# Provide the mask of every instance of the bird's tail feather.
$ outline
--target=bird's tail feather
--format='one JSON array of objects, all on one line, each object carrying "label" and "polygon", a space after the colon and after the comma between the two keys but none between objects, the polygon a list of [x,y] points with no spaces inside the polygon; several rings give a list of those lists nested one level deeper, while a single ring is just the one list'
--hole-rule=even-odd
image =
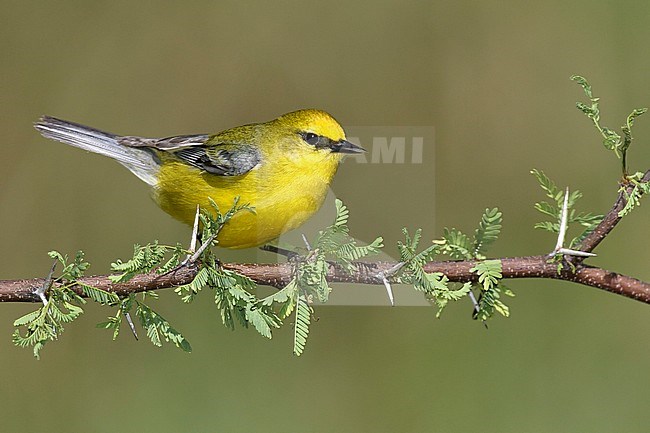
[{"label": "bird's tail feather", "polygon": [[43,116],[34,126],[44,137],[58,141],[95,153],[110,157],[121,163],[142,180],[152,186],[156,184],[156,177],[159,167],[158,161],[154,154],[147,148],[133,148],[122,145],[118,142],[119,136],[79,124],[47,116]]}]

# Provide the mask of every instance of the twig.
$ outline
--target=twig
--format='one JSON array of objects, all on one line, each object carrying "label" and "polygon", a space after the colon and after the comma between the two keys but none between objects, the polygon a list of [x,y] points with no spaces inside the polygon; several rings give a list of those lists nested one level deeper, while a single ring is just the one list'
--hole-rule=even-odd
[{"label": "twig", "polygon": [[[592,233],[591,233],[577,246],[577,250],[589,252],[593,251],[615,227],[621,219],[619,213],[625,206],[627,202],[626,194],[629,196],[635,186],[632,185],[627,185],[619,192],[618,197],[611,210],[606,214],[604,218]],[[650,182],[650,170],[647,170],[641,180],[641,182]],[[580,262],[585,259],[576,258],[573,263]]]}]

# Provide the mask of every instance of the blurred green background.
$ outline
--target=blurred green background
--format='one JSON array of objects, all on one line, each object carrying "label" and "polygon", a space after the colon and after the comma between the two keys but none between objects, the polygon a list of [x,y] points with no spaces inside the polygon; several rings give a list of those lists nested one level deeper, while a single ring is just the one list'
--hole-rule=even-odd
[{"label": "blurred green background", "polygon": [[[650,36],[650,3],[639,1],[456,2],[420,1],[255,3],[227,2],[3,2],[0,18],[0,132],[2,144],[0,179],[0,279],[46,276],[49,266],[48,249],[71,253],[84,248],[94,273],[106,273],[112,260],[129,256],[134,242],[187,242],[190,230],[157,209],[144,184],[113,161],[42,139],[31,126],[41,114],[54,115],[118,133],[155,136],[216,131],[244,123],[264,121],[296,108],[317,107],[332,112],[345,127],[427,126],[435,128],[435,143],[427,142],[423,164],[343,164],[332,189],[350,207],[352,234],[366,242],[382,234],[392,255],[402,227],[422,227],[428,239],[440,235],[444,225],[472,231],[483,209],[498,205],[504,212],[504,232],[491,254],[512,256],[550,252],[555,239],[531,228],[538,218],[531,204],[543,196],[528,170],[540,168],[559,183],[585,192],[580,209],[605,213],[616,196],[619,163],[603,149],[595,130],[573,104],[585,96],[569,75],[586,74],[602,101],[604,124],[617,128],[632,108],[650,105],[648,40]],[[207,293],[188,307],[168,290],[154,306],[193,342],[194,352],[188,355],[168,346],[160,350],[123,334],[117,342],[93,326],[108,314],[94,305],[54,343],[47,344],[41,362],[11,344],[12,321],[34,306],[9,304],[0,307],[2,431],[56,432],[205,431],[252,432],[470,432],[648,431],[647,408],[650,401],[650,306],[582,286],[539,280],[509,282],[517,297],[510,302],[512,317],[493,321],[488,331],[470,319],[470,304],[454,305],[437,321],[433,309],[421,307],[320,307],[303,357],[291,356],[291,328],[279,330],[269,342],[250,330],[225,330]],[[600,247],[593,263],[649,281],[648,216],[649,204],[630,215]],[[633,170],[650,168],[650,118],[639,118],[630,159]],[[224,261],[269,261],[275,258],[254,251],[223,252]],[[356,289],[337,285],[337,292]]]}]

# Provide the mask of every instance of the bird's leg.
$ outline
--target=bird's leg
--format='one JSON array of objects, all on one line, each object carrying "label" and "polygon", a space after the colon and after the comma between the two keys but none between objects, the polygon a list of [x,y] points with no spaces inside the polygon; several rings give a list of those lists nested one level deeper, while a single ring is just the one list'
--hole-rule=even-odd
[{"label": "bird's leg", "polygon": [[265,244],[259,247],[262,251],[266,251],[274,253],[286,257],[290,260],[295,258],[300,255],[294,251],[284,248],[278,246],[273,244]]},{"label": "bird's leg", "polygon": [[[270,252],[287,257],[287,259],[291,260],[296,258],[300,255],[298,252],[285,248],[279,246],[275,244],[269,243],[270,244],[265,244],[259,247],[261,250]],[[301,235],[306,247],[308,252],[312,251],[312,248],[305,234],[301,234]],[[290,246],[292,248],[297,249],[297,247]]]}]

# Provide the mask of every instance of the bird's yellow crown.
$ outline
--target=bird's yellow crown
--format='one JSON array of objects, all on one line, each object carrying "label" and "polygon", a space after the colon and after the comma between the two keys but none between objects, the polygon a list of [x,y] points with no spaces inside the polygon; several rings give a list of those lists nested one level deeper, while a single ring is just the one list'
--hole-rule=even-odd
[{"label": "bird's yellow crown", "polygon": [[339,123],[328,113],[324,111],[315,109],[304,109],[285,114],[273,120],[269,123],[304,131],[314,133],[321,136],[326,137],[334,141],[346,140],[345,132]]}]

